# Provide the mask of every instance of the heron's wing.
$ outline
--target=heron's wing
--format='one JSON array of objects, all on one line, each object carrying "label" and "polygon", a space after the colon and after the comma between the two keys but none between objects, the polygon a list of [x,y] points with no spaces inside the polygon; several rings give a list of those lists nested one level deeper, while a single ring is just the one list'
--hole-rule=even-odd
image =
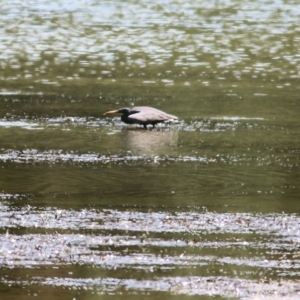
[{"label": "heron's wing", "polygon": [[153,121],[153,118],[150,117],[152,116],[144,112],[139,112],[131,114],[126,118],[129,118],[127,119],[133,123],[145,123]]},{"label": "heron's wing", "polygon": [[129,115],[128,118],[132,117],[132,118],[140,121],[141,122],[161,122],[169,120],[178,120],[178,117],[166,113],[160,110],[150,107],[135,107],[131,110],[137,112]]},{"label": "heron's wing", "polygon": [[133,123],[149,124],[163,122],[169,120],[177,120],[177,118],[173,118],[173,116],[164,114],[160,114],[148,112],[138,112],[140,113],[135,113],[130,115],[127,117],[130,122]]}]

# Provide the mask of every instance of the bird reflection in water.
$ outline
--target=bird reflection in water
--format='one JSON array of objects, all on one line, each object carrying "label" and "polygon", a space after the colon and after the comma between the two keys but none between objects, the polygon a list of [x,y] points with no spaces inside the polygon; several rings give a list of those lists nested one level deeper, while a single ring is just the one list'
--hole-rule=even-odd
[{"label": "bird reflection in water", "polygon": [[178,131],[174,130],[168,131],[154,131],[132,130],[121,131],[125,136],[126,143],[129,149],[137,154],[157,155],[166,154],[167,152],[169,155],[173,147],[177,146],[178,138]]}]

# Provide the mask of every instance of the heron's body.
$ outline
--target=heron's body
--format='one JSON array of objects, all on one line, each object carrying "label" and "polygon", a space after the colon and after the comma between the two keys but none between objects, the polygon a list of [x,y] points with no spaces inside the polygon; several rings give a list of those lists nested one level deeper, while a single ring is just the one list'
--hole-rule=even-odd
[{"label": "heron's body", "polygon": [[139,107],[135,107],[131,109],[127,108],[122,108],[118,110],[110,111],[109,111],[103,114],[106,115],[117,113],[121,113],[121,119],[124,123],[129,124],[139,124],[144,126],[145,129],[150,123],[154,128],[157,123],[160,123],[168,121],[175,121],[179,119],[176,116],[168,114],[167,113],[157,109],[150,107],[145,106],[141,106]]}]

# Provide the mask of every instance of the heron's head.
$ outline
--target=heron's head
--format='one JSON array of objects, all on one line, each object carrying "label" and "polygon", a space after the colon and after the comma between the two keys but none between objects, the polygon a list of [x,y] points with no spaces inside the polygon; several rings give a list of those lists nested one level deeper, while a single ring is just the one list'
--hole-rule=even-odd
[{"label": "heron's head", "polygon": [[130,109],[128,108],[121,108],[121,109],[109,111],[104,113],[104,115],[108,115],[118,113],[124,115],[129,115],[130,113]]},{"label": "heron's head", "polygon": [[123,115],[129,115],[130,113],[130,109],[128,108],[122,108],[118,110],[117,109],[117,113],[119,113]]}]

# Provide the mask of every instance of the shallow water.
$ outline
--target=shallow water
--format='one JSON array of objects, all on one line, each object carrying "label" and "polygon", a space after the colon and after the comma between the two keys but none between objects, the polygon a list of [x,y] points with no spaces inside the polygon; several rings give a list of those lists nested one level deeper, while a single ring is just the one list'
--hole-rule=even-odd
[{"label": "shallow water", "polygon": [[[0,53],[0,169],[0,299],[25,299],[35,297],[87,299],[95,298],[140,299],[144,297],[164,299],[172,298],[223,299],[298,299],[300,281],[299,128],[299,8],[295,1],[218,1],[214,3],[175,0],[160,2],[133,1],[119,2],[80,1],[75,3],[66,1],[13,1],[1,3]],[[180,117],[178,123],[157,125],[156,130],[122,124],[119,117],[107,118],[102,115],[106,110],[148,104]]]}]

